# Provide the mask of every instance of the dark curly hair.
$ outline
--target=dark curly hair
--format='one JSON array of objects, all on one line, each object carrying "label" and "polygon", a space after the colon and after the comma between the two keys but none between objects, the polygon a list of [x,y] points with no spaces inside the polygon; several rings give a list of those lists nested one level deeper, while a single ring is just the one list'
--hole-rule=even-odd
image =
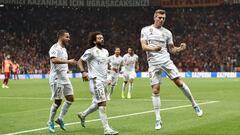
[{"label": "dark curly hair", "polygon": [[103,35],[102,32],[98,31],[94,32],[90,32],[88,36],[88,44],[92,47],[96,45],[94,42],[95,40],[96,42],[96,36],[99,35]]}]

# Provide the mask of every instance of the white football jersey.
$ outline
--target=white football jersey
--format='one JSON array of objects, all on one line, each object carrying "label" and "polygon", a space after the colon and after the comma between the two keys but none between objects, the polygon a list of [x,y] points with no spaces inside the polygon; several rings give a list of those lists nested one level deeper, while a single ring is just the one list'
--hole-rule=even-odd
[{"label": "white football jersey", "polygon": [[136,54],[132,54],[134,55],[132,56],[127,53],[127,55],[126,53],[123,57],[124,70],[122,71],[127,72],[133,72],[134,71],[135,73],[135,66],[137,61],[138,63],[138,56]]},{"label": "white football jersey", "polygon": [[173,42],[172,33],[167,29],[163,27],[159,28],[156,28],[152,25],[148,26],[147,26],[143,28],[142,27],[141,34],[141,41],[144,40],[148,42],[146,43],[150,46],[160,46],[161,48],[161,50],[157,52],[146,52],[147,54],[147,58],[149,65],[156,65],[161,64],[169,60],[170,60],[170,55],[168,52],[168,50],[167,45],[172,44],[173,44]]},{"label": "white football jersey", "polygon": [[95,46],[89,49],[87,49],[81,57],[82,60],[87,62],[88,70],[88,74],[90,79],[92,78],[96,78],[100,80],[105,81],[107,80],[108,60],[109,52],[105,49],[104,48],[100,49]]},{"label": "white football jersey", "polygon": [[[70,83],[70,81],[67,74],[68,70],[68,64],[55,64],[51,62],[51,59],[50,61],[50,71],[49,80],[50,84],[54,83],[55,80],[59,80],[57,81],[62,84],[66,84]],[[50,48],[49,53],[50,58],[54,57],[59,58],[66,60],[68,60],[68,56],[66,48],[62,47],[57,43],[55,44]]]},{"label": "white football jersey", "polygon": [[123,66],[123,60],[122,56],[119,55],[118,58],[115,54],[108,57],[110,58],[108,59],[109,61],[110,68],[114,68],[118,70],[119,71],[121,66]]}]

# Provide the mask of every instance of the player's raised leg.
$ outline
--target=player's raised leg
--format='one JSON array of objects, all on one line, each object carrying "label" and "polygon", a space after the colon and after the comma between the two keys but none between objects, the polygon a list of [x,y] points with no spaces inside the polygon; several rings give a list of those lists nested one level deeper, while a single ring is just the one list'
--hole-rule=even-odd
[{"label": "player's raised leg", "polygon": [[66,130],[64,123],[64,117],[68,111],[70,107],[74,101],[74,99],[72,87],[70,84],[66,84],[66,86],[64,88],[64,92],[67,93],[68,93],[69,90],[69,94],[64,94],[66,99],[62,106],[61,111],[58,118],[55,122],[58,124],[59,124],[59,125],[62,130]]},{"label": "player's raised leg", "polygon": [[92,103],[85,111],[81,112],[80,112],[77,114],[80,120],[82,127],[86,128],[84,127],[86,127],[85,122],[86,117],[93,112],[94,112],[98,109],[98,105],[96,103]]},{"label": "player's raised leg", "polygon": [[203,114],[203,112],[200,107],[195,100],[189,88],[185,83],[180,77],[176,77],[178,78],[173,79],[174,83],[178,86],[187,98],[188,98],[192,105],[197,115],[197,116],[201,117]]}]

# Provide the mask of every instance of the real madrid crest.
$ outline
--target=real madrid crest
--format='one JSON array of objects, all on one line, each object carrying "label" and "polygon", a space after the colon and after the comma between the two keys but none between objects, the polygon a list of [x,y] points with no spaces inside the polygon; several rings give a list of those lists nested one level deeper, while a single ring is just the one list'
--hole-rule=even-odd
[{"label": "real madrid crest", "polygon": [[161,35],[164,39],[165,36],[163,32]]},{"label": "real madrid crest", "polygon": [[153,33],[152,34],[153,30],[151,27],[149,30],[150,31],[150,35],[154,34]]}]

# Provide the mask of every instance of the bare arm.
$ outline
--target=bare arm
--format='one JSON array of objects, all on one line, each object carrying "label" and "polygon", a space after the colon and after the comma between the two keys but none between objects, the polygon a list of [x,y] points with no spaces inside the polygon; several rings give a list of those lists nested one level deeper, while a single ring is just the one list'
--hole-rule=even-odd
[{"label": "bare arm", "polygon": [[79,67],[80,71],[82,74],[83,81],[88,81],[88,76],[87,72],[84,68],[84,61],[81,59],[79,59],[77,63],[78,67]]},{"label": "bare arm", "polygon": [[143,50],[146,51],[160,51],[161,49],[160,45],[159,47],[155,47],[149,46],[148,45],[146,40],[141,40],[141,45]]},{"label": "bare arm", "polygon": [[62,58],[53,57],[52,59],[51,57],[51,62],[55,64],[67,64],[76,65],[77,61],[73,59],[68,60],[60,59]]},{"label": "bare arm", "polygon": [[2,63],[2,73],[4,73],[4,60]]},{"label": "bare arm", "polygon": [[137,62],[136,61],[135,66],[136,71],[139,71],[139,62]]},{"label": "bare arm", "polygon": [[182,43],[181,42],[180,47],[177,47],[172,44],[169,44],[169,52],[173,54],[179,53],[180,52],[186,49],[186,43]]}]

